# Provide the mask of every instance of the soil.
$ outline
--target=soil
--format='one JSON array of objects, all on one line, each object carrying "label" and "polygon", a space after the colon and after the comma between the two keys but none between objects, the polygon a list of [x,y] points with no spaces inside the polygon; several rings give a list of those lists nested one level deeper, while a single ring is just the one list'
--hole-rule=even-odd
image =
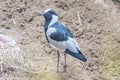
[{"label": "soil", "polygon": [[[12,37],[20,48],[21,49],[21,53],[24,53],[24,59],[27,66],[26,68],[19,69],[15,69],[7,68],[7,72],[5,72],[5,74],[0,76],[0,80],[120,80],[120,25],[120,5],[119,0],[64,0],[66,1],[60,0],[0,0],[0,34],[3,34]],[[56,73],[56,64],[57,60],[56,55],[56,51],[48,45],[48,44],[45,38],[44,29],[43,24],[44,26],[44,18],[39,16],[34,17],[34,13],[37,12],[42,12],[48,8],[52,8],[52,9],[56,10],[59,15],[59,21],[67,26],[71,30],[81,49],[81,52],[85,55],[88,60],[86,63],[84,63],[74,58],[69,55],[67,55],[67,63],[68,67],[66,72],[63,72],[64,58],[64,54],[65,53],[61,52],[60,63],[60,68],[59,73]],[[82,21],[79,21],[79,17],[80,19]]]}]

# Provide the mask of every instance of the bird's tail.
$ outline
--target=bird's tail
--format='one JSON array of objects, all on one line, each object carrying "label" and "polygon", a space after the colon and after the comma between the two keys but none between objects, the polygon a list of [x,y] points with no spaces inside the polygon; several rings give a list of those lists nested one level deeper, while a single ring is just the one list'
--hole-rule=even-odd
[{"label": "bird's tail", "polygon": [[78,50],[79,53],[75,53],[67,49],[66,50],[65,52],[78,59],[83,61],[84,62],[88,61],[87,60],[83,54]]}]

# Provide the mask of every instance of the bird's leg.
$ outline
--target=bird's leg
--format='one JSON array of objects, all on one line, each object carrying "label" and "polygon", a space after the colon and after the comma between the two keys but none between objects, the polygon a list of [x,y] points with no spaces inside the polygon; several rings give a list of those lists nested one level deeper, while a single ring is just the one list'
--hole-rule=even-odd
[{"label": "bird's leg", "polygon": [[64,53],[64,59],[65,63],[63,67],[64,67],[64,72],[65,72],[67,68],[66,59],[66,53]]},{"label": "bird's leg", "polygon": [[57,52],[57,59],[58,57],[57,62],[57,73],[59,70],[59,64],[60,54],[58,49]]}]

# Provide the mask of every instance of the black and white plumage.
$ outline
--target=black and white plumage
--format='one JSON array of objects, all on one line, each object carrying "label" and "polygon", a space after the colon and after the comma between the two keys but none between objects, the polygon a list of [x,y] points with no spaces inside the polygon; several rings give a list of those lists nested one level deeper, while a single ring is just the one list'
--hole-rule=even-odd
[{"label": "black and white plumage", "polygon": [[[59,67],[59,52],[58,50],[61,50],[65,52],[65,63],[64,67],[66,71],[66,53],[69,54],[74,57],[84,62],[88,61],[87,60],[84,55],[80,52],[80,48],[79,48],[78,44],[74,38],[72,33],[71,32],[65,25],[60,23],[59,21],[58,23],[58,15],[55,11],[51,9],[48,9],[46,10],[40,15],[44,16],[45,20],[44,31],[45,29],[45,35],[48,42],[48,43],[56,48],[57,48],[58,57],[58,62],[57,66],[58,67]],[[58,68],[57,68],[57,72],[58,70]]]}]

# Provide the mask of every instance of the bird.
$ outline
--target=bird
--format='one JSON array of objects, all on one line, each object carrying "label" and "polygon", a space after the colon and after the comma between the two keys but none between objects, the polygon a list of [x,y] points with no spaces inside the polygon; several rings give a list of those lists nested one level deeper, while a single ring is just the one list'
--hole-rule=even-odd
[{"label": "bird", "polygon": [[87,62],[87,58],[84,56],[80,50],[79,46],[72,33],[68,27],[63,24],[59,22],[58,17],[58,13],[53,9],[47,9],[43,12],[38,14],[39,16],[43,16],[45,20],[44,27],[45,36],[47,40],[48,43],[55,48],[56,48],[57,58],[57,73],[59,70],[59,66],[60,52],[58,51],[63,51],[64,53],[64,57],[65,61],[64,59],[64,64],[63,69],[64,67],[64,72],[65,72],[67,68],[66,59],[66,54],[68,54],[79,60],[84,61],[82,62]]}]

